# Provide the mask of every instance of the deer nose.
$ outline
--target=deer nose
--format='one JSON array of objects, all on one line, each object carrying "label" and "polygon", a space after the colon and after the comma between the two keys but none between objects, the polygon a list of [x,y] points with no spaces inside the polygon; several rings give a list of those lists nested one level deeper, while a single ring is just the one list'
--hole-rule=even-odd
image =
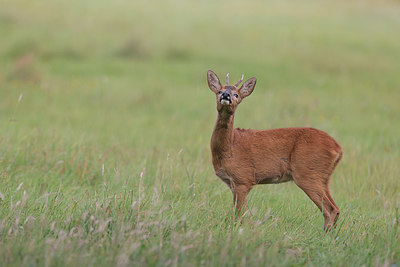
[{"label": "deer nose", "polygon": [[230,93],[226,92],[225,91],[222,95],[222,98],[230,99]]}]

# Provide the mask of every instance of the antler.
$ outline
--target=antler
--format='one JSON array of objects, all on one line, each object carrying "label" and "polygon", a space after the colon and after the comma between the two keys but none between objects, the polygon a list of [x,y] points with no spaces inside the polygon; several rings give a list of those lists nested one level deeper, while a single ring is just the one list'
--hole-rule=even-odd
[{"label": "antler", "polygon": [[227,73],[226,78],[226,85],[229,85],[229,73]]},{"label": "antler", "polygon": [[235,84],[235,88],[236,87],[243,81],[244,77],[243,73],[242,76],[240,80]]}]

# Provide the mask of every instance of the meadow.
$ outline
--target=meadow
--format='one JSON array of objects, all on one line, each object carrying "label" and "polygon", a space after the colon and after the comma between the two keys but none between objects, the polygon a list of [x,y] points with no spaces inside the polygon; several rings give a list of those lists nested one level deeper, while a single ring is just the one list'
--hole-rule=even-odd
[{"label": "meadow", "polygon": [[[0,11],[0,266],[329,266],[400,266],[400,3],[396,1],[210,1],[122,1],[2,0]],[[326,131],[343,146],[344,155],[331,180],[331,192],[341,211],[337,227],[329,233],[324,233],[322,213],[294,183],[256,186],[248,196],[249,210],[239,223],[232,220],[232,193],[213,173],[209,144],[217,113],[214,94],[207,87],[206,74],[208,69],[214,70],[222,80],[228,71],[232,81],[255,76],[258,80],[254,92],[239,105],[235,119],[235,127],[262,129],[301,126],[310,126]]]}]

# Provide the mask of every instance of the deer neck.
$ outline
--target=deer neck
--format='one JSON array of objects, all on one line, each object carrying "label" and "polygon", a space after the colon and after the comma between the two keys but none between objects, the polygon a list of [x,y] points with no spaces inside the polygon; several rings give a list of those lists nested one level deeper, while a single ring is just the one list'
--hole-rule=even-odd
[{"label": "deer neck", "polygon": [[215,168],[221,168],[221,163],[223,159],[231,157],[232,147],[233,134],[233,130],[234,114],[230,114],[226,112],[218,112],[218,117],[214,129],[211,140],[211,147],[213,162]]}]

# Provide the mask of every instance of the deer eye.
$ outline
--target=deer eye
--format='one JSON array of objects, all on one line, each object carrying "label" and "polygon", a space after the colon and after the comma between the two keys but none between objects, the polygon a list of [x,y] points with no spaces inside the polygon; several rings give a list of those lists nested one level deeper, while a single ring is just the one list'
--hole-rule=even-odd
[{"label": "deer eye", "polygon": [[219,91],[218,93],[219,95],[222,94],[222,91]]},{"label": "deer eye", "polygon": [[236,98],[238,98],[238,94],[235,93],[234,96]]}]

